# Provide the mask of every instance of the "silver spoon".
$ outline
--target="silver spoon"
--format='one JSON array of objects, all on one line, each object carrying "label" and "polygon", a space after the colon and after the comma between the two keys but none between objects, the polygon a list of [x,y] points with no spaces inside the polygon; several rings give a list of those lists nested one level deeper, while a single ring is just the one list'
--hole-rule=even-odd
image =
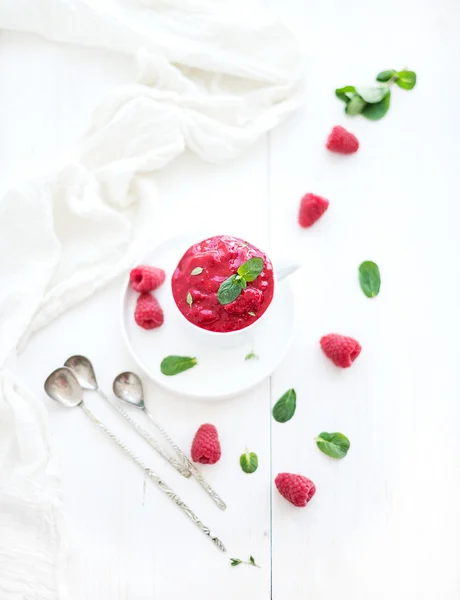
[{"label": "silver spoon", "polygon": [[221,510],[226,510],[226,504],[212,487],[208,484],[199,470],[194,465],[183,451],[177,445],[161,426],[157,423],[152,415],[145,406],[142,383],[140,379],[135,373],[129,372],[125,372],[118,375],[113,382],[113,392],[119,398],[144,411],[144,412],[176,452],[182,463],[192,474]]},{"label": "silver spoon", "polygon": [[222,542],[203,524],[197,516],[175,493],[159,476],[148,467],[109,429],[90,411],[83,401],[83,390],[72,370],[66,367],[62,367],[57,369],[49,375],[44,385],[46,393],[49,397],[67,407],[76,407],[80,406],[87,416],[91,418],[107,436],[125,452],[160,489],[164,493],[196,524],[205,535],[207,535],[220,550],[225,552],[226,549]]},{"label": "silver spoon", "polygon": [[104,392],[99,387],[96,378],[94,369],[89,359],[80,355],[76,355],[69,358],[65,361],[64,365],[72,370],[80,385],[83,389],[95,391],[115,409],[136,431],[143,438],[166,460],[180,473],[185,477],[189,478],[191,474],[190,470],[178,462],[175,458],[171,457],[161,445],[126,412],[114,402],[110,400]]}]

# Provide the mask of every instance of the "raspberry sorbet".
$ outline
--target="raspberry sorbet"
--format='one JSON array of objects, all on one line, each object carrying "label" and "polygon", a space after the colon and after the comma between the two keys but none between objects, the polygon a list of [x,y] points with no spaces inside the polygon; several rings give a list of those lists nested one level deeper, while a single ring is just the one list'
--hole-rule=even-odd
[{"label": "raspberry sorbet", "polygon": [[[263,315],[272,301],[274,290],[274,278],[273,267],[266,254],[244,240],[230,236],[215,236],[196,244],[189,248],[180,261],[172,277],[172,293],[177,306],[187,320],[201,328],[215,332],[229,332],[242,329],[252,324]],[[224,304],[219,301],[218,294],[221,284],[233,276],[242,283],[236,300]],[[252,280],[250,275],[244,282],[238,274],[238,270],[244,263],[256,257],[263,260],[260,273]]]}]

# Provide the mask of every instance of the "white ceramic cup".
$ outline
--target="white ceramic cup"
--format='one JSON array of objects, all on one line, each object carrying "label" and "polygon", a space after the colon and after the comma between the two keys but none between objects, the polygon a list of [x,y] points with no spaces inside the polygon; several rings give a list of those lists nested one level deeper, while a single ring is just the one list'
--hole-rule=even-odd
[{"label": "white ceramic cup", "polygon": [[264,320],[271,309],[277,290],[277,283],[298,269],[300,265],[294,261],[284,260],[277,262],[272,262],[274,269],[274,285],[273,296],[270,304],[262,315],[256,321],[244,328],[238,330],[227,332],[216,332],[201,328],[188,320],[179,309],[174,300],[175,315],[187,330],[189,334],[193,335],[197,341],[208,346],[213,346],[221,348],[229,348],[241,345],[251,341],[255,331]]}]

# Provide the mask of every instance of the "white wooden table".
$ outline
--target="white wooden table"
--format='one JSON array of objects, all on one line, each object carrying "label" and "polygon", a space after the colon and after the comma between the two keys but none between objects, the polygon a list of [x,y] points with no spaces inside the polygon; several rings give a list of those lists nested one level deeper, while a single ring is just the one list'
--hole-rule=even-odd
[{"label": "white wooden table", "polygon": [[[357,0],[326,0],[316,3],[286,0],[271,3],[299,34],[305,47],[308,95],[304,109],[234,162],[216,168],[186,154],[157,176],[162,198],[161,226],[175,231],[177,215],[193,224],[231,232],[243,218],[272,251],[298,257],[305,266],[293,279],[299,310],[299,326],[291,352],[272,378],[245,396],[224,403],[198,403],[171,397],[150,383],[146,391],[154,413],[184,448],[189,448],[194,431],[204,421],[217,425],[224,450],[219,464],[202,470],[228,503],[228,511],[222,514],[195,483],[185,480],[151,454],[95,396],[89,403],[145,455],[226,543],[229,555],[221,555],[134,467],[114,450],[81,415],[50,404],[41,389],[46,375],[73,353],[87,354],[95,364],[102,389],[109,391],[115,373],[136,367],[122,343],[119,327],[119,280],[33,337],[18,363],[30,387],[49,408],[56,449],[61,459],[63,489],[71,541],[69,574],[71,591],[75,600],[125,600],[199,598],[267,600],[319,600],[334,597],[357,600],[458,598],[460,591],[460,488],[459,387],[458,353],[459,325],[459,218],[458,184],[460,5],[454,0],[391,0],[378,4]],[[128,80],[128,60],[108,53],[52,45],[30,36],[0,35],[0,165],[3,189],[16,179],[39,170],[72,147],[87,126],[92,108],[107,91]],[[395,89],[390,113],[379,123],[347,118],[333,92],[336,86],[371,81],[379,70],[406,66],[417,71],[420,80],[412,93]],[[331,330],[355,336],[363,345],[362,354],[351,370],[339,371],[321,355],[318,339]],[[272,481],[279,471],[300,472],[314,480],[318,492],[306,510],[294,509],[273,490]],[[330,210],[313,229],[301,232],[296,223],[299,198],[310,190],[331,199]],[[335,123],[349,127],[360,138],[361,150],[352,158],[334,157],[323,150],[324,139]],[[318,451],[312,438],[323,430],[347,433],[353,446],[345,461],[332,461]],[[365,298],[357,283],[357,266],[367,258],[379,263],[383,281],[381,294],[374,302]],[[298,410],[292,422],[282,425],[271,420],[271,405],[291,386],[298,391]],[[243,475],[237,460],[246,446],[259,454],[260,469],[252,476]],[[263,568],[229,567],[228,556],[246,558],[252,553]]]}]

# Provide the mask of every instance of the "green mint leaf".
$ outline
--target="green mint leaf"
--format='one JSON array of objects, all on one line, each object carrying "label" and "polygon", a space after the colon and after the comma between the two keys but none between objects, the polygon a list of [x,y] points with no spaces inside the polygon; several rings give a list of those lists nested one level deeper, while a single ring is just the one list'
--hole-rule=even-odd
[{"label": "green mint leaf", "polygon": [[410,90],[414,88],[416,84],[416,73],[412,71],[403,70],[397,73],[396,84],[401,88],[406,90]]},{"label": "green mint leaf", "polygon": [[237,566],[241,564],[242,564],[243,561],[239,559],[232,558],[230,559],[231,565],[232,566]]},{"label": "green mint leaf", "polygon": [[252,359],[257,359],[259,358],[258,355],[253,352],[249,352],[245,357],[245,361]]},{"label": "green mint leaf", "polygon": [[249,559],[251,564],[255,566],[256,565],[254,557],[251,555]]},{"label": "green mint leaf", "polygon": [[246,281],[242,278],[237,279],[238,275],[234,274],[227,279],[221,284],[219,288],[217,297],[220,304],[225,305],[230,303],[237,299],[240,294],[242,290],[246,285]]},{"label": "green mint leaf", "polygon": [[201,274],[203,272],[203,268],[201,267],[196,267],[191,271],[191,275],[193,275],[193,276]]},{"label": "green mint leaf", "polygon": [[372,298],[378,295],[380,290],[381,280],[379,268],[377,264],[371,261],[364,261],[359,267],[359,278],[361,289],[368,298]]},{"label": "green mint leaf", "polygon": [[376,80],[380,82],[387,82],[393,78],[397,76],[397,72],[394,70],[387,70],[381,72],[377,75]]},{"label": "green mint leaf", "polygon": [[235,301],[241,293],[241,291],[247,287],[247,282],[253,281],[259,276],[263,269],[264,263],[263,259],[259,257],[253,257],[241,265],[240,266],[236,274],[232,275],[221,284],[218,291],[218,300],[220,304],[225,305]]},{"label": "green mint leaf", "polygon": [[273,408],[272,413],[275,420],[280,423],[284,423],[290,420],[294,415],[296,408],[296,393],[294,389],[289,389],[277,402]]},{"label": "green mint leaf", "polygon": [[258,457],[256,453],[247,451],[240,456],[240,464],[241,468],[245,473],[249,474],[253,473],[257,470],[258,466]]},{"label": "green mint leaf", "polygon": [[348,103],[345,108],[345,111],[348,115],[353,116],[360,114],[366,105],[366,102],[359,95],[355,95]]},{"label": "green mint leaf", "polygon": [[161,363],[160,368],[162,373],[167,376],[171,376],[176,375],[193,367],[197,364],[196,358],[181,356],[167,356]]},{"label": "green mint leaf", "polygon": [[346,87],[339,88],[335,90],[336,97],[343,101],[347,103],[348,103],[355,94],[356,91],[354,86],[344,86]]},{"label": "green mint leaf", "polygon": [[356,92],[365,102],[370,104],[374,104],[378,103],[384,99],[387,94],[389,94],[389,88],[385,86],[371,87],[366,87],[356,87]]},{"label": "green mint leaf", "polygon": [[333,458],[344,458],[347,454],[350,447],[350,443],[347,437],[340,433],[332,433],[322,432],[315,440],[319,449],[327,455]]},{"label": "green mint leaf", "polygon": [[249,310],[248,315],[249,315],[253,317],[257,316],[256,315],[254,312],[250,311]]},{"label": "green mint leaf", "polygon": [[391,94],[389,89],[387,95],[380,102],[373,104],[367,104],[363,109],[361,114],[365,117],[370,120],[378,120],[384,117],[388,110],[390,106],[390,102]]},{"label": "green mint leaf", "polygon": [[186,299],[187,303],[191,309],[193,302],[193,298],[190,292],[187,295]]},{"label": "green mint leaf", "polygon": [[243,277],[246,282],[251,282],[255,280],[261,273],[264,266],[264,262],[262,258],[258,257],[253,257],[241,265],[240,266],[237,271],[239,276]]}]

